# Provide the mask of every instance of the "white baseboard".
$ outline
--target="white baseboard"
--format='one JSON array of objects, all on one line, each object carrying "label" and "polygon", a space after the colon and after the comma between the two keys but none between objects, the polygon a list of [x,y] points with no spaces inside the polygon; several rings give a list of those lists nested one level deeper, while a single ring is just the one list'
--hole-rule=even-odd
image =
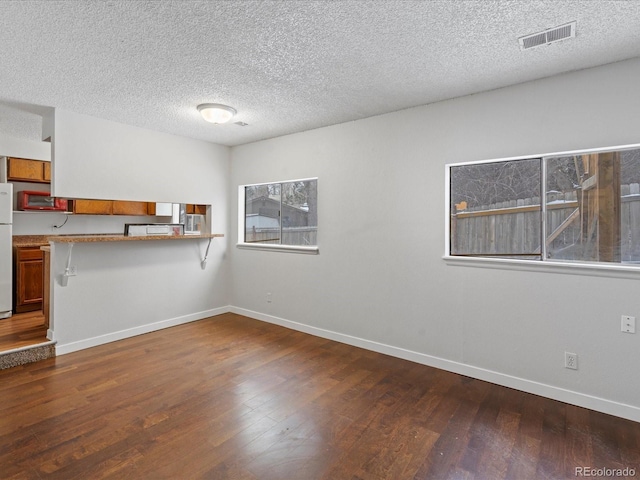
[{"label": "white baseboard", "polygon": [[462,363],[356,337],[307,325],[273,316],[237,307],[231,306],[229,310],[231,312],[313,335],[384,354],[485,381],[533,394],[638,422],[640,422],[640,408],[606,399],[549,385]]},{"label": "white baseboard", "polygon": [[118,331],[66,344],[56,344],[56,355],[61,355],[127,338],[178,325],[187,323],[230,312],[230,306],[225,306],[165,320],[128,329]]}]

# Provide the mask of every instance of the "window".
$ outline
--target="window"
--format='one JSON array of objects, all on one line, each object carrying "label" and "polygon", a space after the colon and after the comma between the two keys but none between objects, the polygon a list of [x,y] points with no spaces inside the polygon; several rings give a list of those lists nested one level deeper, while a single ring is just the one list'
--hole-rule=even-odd
[{"label": "window", "polygon": [[240,200],[241,208],[239,222],[242,226],[239,232],[240,246],[317,252],[317,178],[291,181],[240,186]]},{"label": "window", "polygon": [[451,211],[451,243],[450,247],[451,255],[536,258],[540,257],[540,226],[541,210],[540,205],[541,159],[536,159],[521,160],[467,165],[451,167],[450,173]]},{"label": "window", "polygon": [[640,147],[577,152],[522,159],[454,165],[449,165],[449,255],[454,256],[513,258],[543,261],[590,262],[613,264],[640,264]]}]

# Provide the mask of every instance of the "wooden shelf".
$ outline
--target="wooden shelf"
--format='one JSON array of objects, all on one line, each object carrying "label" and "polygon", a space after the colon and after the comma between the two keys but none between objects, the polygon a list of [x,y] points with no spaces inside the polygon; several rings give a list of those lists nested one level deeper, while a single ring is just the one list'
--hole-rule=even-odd
[{"label": "wooden shelf", "polygon": [[56,214],[73,215],[73,212],[60,210],[13,210],[13,214],[43,214],[41,213],[50,214]]}]

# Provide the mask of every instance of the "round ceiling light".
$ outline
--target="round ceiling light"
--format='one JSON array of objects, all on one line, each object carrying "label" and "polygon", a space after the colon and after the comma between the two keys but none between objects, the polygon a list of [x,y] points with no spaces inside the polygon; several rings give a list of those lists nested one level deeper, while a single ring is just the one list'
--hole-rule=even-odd
[{"label": "round ceiling light", "polygon": [[216,124],[223,124],[228,122],[237,112],[234,108],[220,104],[206,103],[208,104],[202,104],[197,107],[198,110],[206,121]]}]

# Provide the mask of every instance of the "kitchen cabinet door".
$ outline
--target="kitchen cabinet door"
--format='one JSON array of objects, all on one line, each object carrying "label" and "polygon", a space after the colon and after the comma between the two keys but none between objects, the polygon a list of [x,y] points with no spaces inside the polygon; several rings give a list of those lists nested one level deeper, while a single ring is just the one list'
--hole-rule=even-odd
[{"label": "kitchen cabinet door", "polygon": [[186,204],[185,209],[185,213],[188,214],[201,214],[206,215],[206,211],[207,207],[206,205],[194,204]]},{"label": "kitchen cabinet door", "polygon": [[20,313],[42,309],[43,295],[43,253],[38,245],[37,247],[20,247],[16,248],[15,257],[15,312]]},{"label": "kitchen cabinet door", "polygon": [[147,202],[123,201],[117,201],[113,201],[112,214],[117,215],[148,215],[148,207]]},{"label": "kitchen cabinet door", "polygon": [[45,326],[48,330],[50,326],[50,276],[51,269],[50,268],[50,248],[47,248],[47,250],[43,250],[43,276],[42,280],[43,284],[43,294],[42,309],[45,322]]},{"label": "kitchen cabinet door", "polygon": [[19,181],[37,183],[50,183],[50,169],[49,172],[49,179],[45,178],[45,168],[50,166],[50,162],[46,162],[42,161],[9,157],[7,160],[7,176],[9,181]]},{"label": "kitchen cabinet door", "polygon": [[149,215],[147,202],[126,201],[112,200],[101,200],[75,199],[73,202],[73,213],[78,214],[109,215],[120,215],[143,216]]},{"label": "kitchen cabinet door", "polygon": [[52,182],[51,181],[51,162],[43,162],[43,179],[48,183]]},{"label": "kitchen cabinet door", "polygon": [[109,215],[112,213],[112,207],[113,201],[109,200],[97,200],[75,199],[73,202],[73,213],[76,214]]},{"label": "kitchen cabinet door", "polygon": [[197,214],[206,215],[207,211],[207,206],[205,205],[201,205],[197,204],[195,205],[194,206],[194,214]]}]

